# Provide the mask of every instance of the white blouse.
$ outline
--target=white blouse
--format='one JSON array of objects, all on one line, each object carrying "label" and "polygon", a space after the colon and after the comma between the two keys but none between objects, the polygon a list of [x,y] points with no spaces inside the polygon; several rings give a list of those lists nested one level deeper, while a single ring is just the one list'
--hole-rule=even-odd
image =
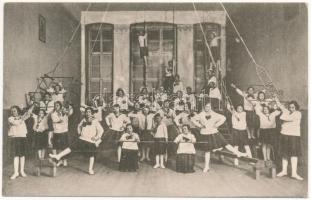
[{"label": "white blouse", "polygon": [[138,134],[134,133],[132,133],[132,136],[131,139],[127,139],[128,136],[131,136],[129,133],[125,133],[121,136],[120,141],[124,142],[122,144],[122,149],[138,150],[138,146],[137,142],[141,141],[140,140]]},{"label": "white blouse", "polygon": [[218,133],[218,126],[222,125],[225,122],[226,118],[226,117],[211,110],[209,114],[204,111],[200,113],[192,118],[192,121],[196,126],[201,128],[200,132],[202,135],[206,135]]},{"label": "white blouse", "polygon": [[129,103],[130,103],[127,95],[122,96],[124,97],[116,96],[114,100],[114,104],[118,104],[120,106],[120,110],[128,110]]},{"label": "white blouse", "polygon": [[52,113],[54,109],[54,101],[47,101],[49,102],[45,101],[40,101],[39,105],[40,107],[40,109],[44,109],[48,115],[49,114]]},{"label": "white blouse", "polygon": [[41,133],[47,130],[48,130],[49,126],[48,128],[48,118],[49,117],[45,116],[44,117],[39,119],[39,117],[37,115],[33,114],[32,116],[34,120],[33,130],[37,132],[40,132]]},{"label": "white blouse", "polygon": [[292,113],[291,113],[286,109],[281,110],[283,111],[282,115],[280,117],[281,120],[284,120],[281,127],[281,134],[285,135],[294,136],[301,136],[301,132],[300,128],[301,118],[302,116],[300,111],[295,111]]},{"label": "white blouse", "polygon": [[[175,138],[174,142],[178,144],[177,154],[195,154],[196,152],[194,146],[193,142],[194,144],[196,141],[196,139],[194,135],[189,133],[187,134],[182,134],[184,133],[180,134]],[[183,139],[186,138],[190,140],[187,142]]]},{"label": "white blouse", "polygon": [[247,126],[246,117],[246,112],[243,112],[245,111],[239,113],[239,112],[234,111],[232,115],[232,127],[237,130],[246,130]]},{"label": "white blouse", "polygon": [[[183,111],[184,109],[184,104],[185,106],[186,100],[183,98],[176,98],[174,101],[174,110],[177,111]],[[183,102],[185,103],[181,105],[178,103]]]},{"label": "white blouse", "polygon": [[8,118],[9,126],[8,136],[13,137],[26,137],[27,133],[27,128],[24,120],[20,117],[14,117],[12,116]]},{"label": "white blouse", "polygon": [[189,113],[182,112],[176,116],[174,120],[174,121],[177,126],[181,126],[186,124],[190,126],[190,128],[195,128],[195,126],[193,122],[192,122],[190,117],[189,119]]},{"label": "white blouse", "polygon": [[217,87],[215,88],[211,88],[209,92],[209,97],[212,98],[218,99],[221,100],[221,94],[218,88]]},{"label": "white blouse", "polygon": [[53,124],[54,133],[63,133],[68,132],[68,117],[67,115],[63,115],[58,113],[54,111],[55,112],[51,113],[51,117]]},{"label": "white blouse", "polygon": [[[104,132],[103,128],[102,127],[99,122],[95,119],[90,122],[92,124],[87,124],[87,123],[86,119],[83,119],[79,124],[77,129],[80,136],[79,139],[92,143],[96,143],[99,140],[101,140],[101,137]],[[97,140],[92,140],[95,138]]]},{"label": "white blouse", "polygon": [[193,94],[186,94],[188,93],[184,94],[184,100],[185,98],[186,102],[189,102],[191,106],[191,109],[195,109],[196,101],[195,95]]},{"label": "white blouse", "polygon": [[118,115],[117,117],[114,113],[110,113],[105,119],[106,123],[112,130],[117,131],[123,131],[125,128],[126,124],[131,123],[130,119],[125,115],[120,113],[119,117]]},{"label": "white blouse", "polygon": [[156,131],[154,135],[154,138],[166,138],[166,139],[168,138],[168,134],[166,125],[162,122],[160,124],[156,129]]}]

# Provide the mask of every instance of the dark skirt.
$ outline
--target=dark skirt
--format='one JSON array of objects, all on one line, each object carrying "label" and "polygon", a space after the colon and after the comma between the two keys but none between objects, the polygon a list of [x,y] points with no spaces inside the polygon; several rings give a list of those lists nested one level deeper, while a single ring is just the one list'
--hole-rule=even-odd
[{"label": "dark skirt", "polygon": [[102,140],[104,145],[107,146],[112,147],[110,148],[115,148],[122,145],[121,141],[120,143],[119,141],[123,133],[123,131],[117,131],[110,129],[104,134],[103,133]]},{"label": "dark skirt", "polygon": [[281,134],[279,138],[279,152],[282,157],[286,157],[301,156],[301,140],[300,136],[290,136]]},{"label": "dark skirt", "polygon": [[78,139],[78,140],[70,145],[70,149],[71,149],[73,153],[80,153],[86,156],[87,157],[95,157],[96,155],[96,150],[97,148],[95,144],[90,142],[85,141],[80,139]]},{"label": "dark skirt", "polygon": [[138,168],[138,150],[122,149],[121,158],[119,165],[119,170],[122,171],[128,171],[133,172],[137,170]]},{"label": "dark skirt", "polygon": [[275,145],[276,136],[276,132],[274,128],[270,129],[260,129],[260,133],[259,138],[260,142],[264,143],[265,144],[271,145]]},{"label": "dark skirt", "polygon": [[[142,141],[141,146],[146,147],[151,147],[152,145],[152,141],[154,141],[153,135],[152,135],[150,130],[142,130],[140,133],[140,141]],[[147,143],[144,143],[145,142]]]},{"label": "dark skirt", "polygon": [[249,145],[248,134],[246,130],[242,130],[232,129],[233,142],[233,146],[242,146],[240,147],[244,146]]},{"label": "dark skirt", "polygon": [[192,173],[194,172],[195,156],[194,154],[177,154],[176,159],[176,170],[177,172],[188,173]]},{"label": "dark skirt", "polygon": [[28,151],[28,141],[26,137],[13,137],[12,140],[13,153],[14,157],[19,157],[26,156],[26,155]]},{"label": "dark skirt", "polygon": [[258,118],[255,112],[253,111],[247,111],[246,109],[245,113],[246,111],[246,117],[247,127],[250,128],[254,128],[258,127]]},{"label": "dark skirt", "polygon": [[53,122],[51,116],[51,114],[48,114],[48,118],[47,119],[49,131],[53,131],[54,130],[53,127]]},{"label": "dark skirt", "polygon": [[67,132],[63,133],[55,133],[54,132],[52,141],[53,145],[53,149],[59,150],[63,150],[69,147],[68,134]]},{"label": "dark skirt", "polygon": [[148,47],[140,47],[140,55],[142,59],[144,56],[148,56]]},{"label": "dark skirt", "polygon": [[215,62],[220,59],[220,51],[218,47],[211,47],[211,51],[214,59],[215,59]]},{"label": "dark skirt", "polygon": [[[166,91],[170,93],[173,89],[174,77],[172,76],[167,76],[169,77],[165,77],[163,86],[165,90]],[[160,106],[162,106],[162,101],[161,104]]]},{"label": "dark skirt", "polygon": [[213,134],[205,135],[201,135],[201,142],[205,142],[205,143],[201,145],[203,151],[209,152],[215,149],[218,149],[226,146],[228,143],[222,135],[223,134],[217,133]]},{"label": "dark skirt", "polygon": [[174,125],[169,125],[167,126],[168,136],[168,141],[174,141],[175,139],[179,134],[178,128]]},{"label": "dark skirt", "polygon": [[35,148],[38,150],[42,149],[46,149],[48,146],[48,129],[47,131],[41,132],[34,132],[35,138]]},{"label": "dark skirt", "polygon": [[165,141],[167,140],[164,138],[154,138],[154,154],[157,155],[161,155],[166,154],[167,147],[167,143]]}]

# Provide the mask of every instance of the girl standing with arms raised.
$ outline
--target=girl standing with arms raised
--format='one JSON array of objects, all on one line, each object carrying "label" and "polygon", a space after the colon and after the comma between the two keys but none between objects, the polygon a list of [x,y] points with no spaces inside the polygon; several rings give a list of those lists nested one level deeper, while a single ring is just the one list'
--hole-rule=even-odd
[{"label": "girl standing with arms raised", "polygon": [[287,175],[288,158],[291,162],[291,170],[292,170],[291,174],[292,178],[299,180],[304,180],[297,172],[298,156],[301,156],[301,130],[300,126],[301,120],[301,113],[299,110],[299,106],[297,102],[293,101],[289,102],[289,109],[285,108],[285,106],[281,104],[277,97],[275,99],[277,103],[283,114],[279,117],[283,121],[281,128],[281,135],[279,141],[279,151],[282,156],[282,171],[276,175],[279,177],[282,177]]},{"label": "girl standing with arms raised", "polygon": [[[68,116],[72,115],[73,114],[73,110],[71,109],[67,110],[63,108],[62,104],[60,101],[56,101],[54,105],[54,110],[52,114],[51,112],[51,117],[53,124],[53,134],[52,139],[53,149],[52,151],[54,155],[58,152],[56,151],[62,151],[67,148],[68,148],[69,144],[68,131]],[[58,163],[58,166],[62,164],[67,167],[67,159],[64,159]],[[51,135],[49,136],[49,140],[50,142]]]},{"label": "girl standing with arms raised", "polygon": [[[14,172],[10,179],[16,179],[19,175],[19,171],[22,177],[26,177],[27,176],[24,170],[25,162],[25,156],[27,152],[27,145],[28,147],[27,140],[27,130],[25,122],[25,120],[29,118],[33,108],[33,105],[23,116],[21,109],[17,106],[12,106],[10,110],[12,115],[8,118],[9,126],[8,136],[11,138],[12,142],[13,149],[14,155],[14,162],[13,164],[14,168]],[[19,169],[19,164],[20,166],[20,172]]]}]

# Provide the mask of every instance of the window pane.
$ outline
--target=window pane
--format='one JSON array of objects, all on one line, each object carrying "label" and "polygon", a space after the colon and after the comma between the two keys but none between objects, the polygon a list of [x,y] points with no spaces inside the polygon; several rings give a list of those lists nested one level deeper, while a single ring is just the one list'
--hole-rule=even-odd
[{"label": "window pane", "polygon": [[91,40],[95,40],[98,41],[100,40],[100,35],[98,31],[99,30],[92,30],[91,33]]},{"label": "window pane", "polygon": [[148,30],[148,40],[159,40],[160,38],[160,34],[159,30]]},{"label": "window pane", "polygon": [[113,41],[103,41],[102,46],[103,52],[112,52],[112,47],[113,49],[112,42]]},{"label": "window pane", "polygon": [[148,40],[148,50],[151,51],[158,51],[160,48],[160,40],[155,41],[157,40],[150,41],[152,40]]},{"label": "window pane", "polygon": [[100,52],[100,42],[99,41],[97,42],[91,42],[90,51],[92,53],[96,52]]},{"label": "window pane", "polygon": [[113,35],[112,30],[102,30],[102,39],[105,40],[112,40],[113,39]]},{"label": "window pane", "polygon": [[163,30],[163,39],[166,40],[174,40],[174,35],[175,37],[174,33],[174,30]]},{"label": "window pane", "polygon": [[98,65],[93,65],[91,68],[91,77],[94,78],[98,78],[100,75],[100,66]]},{"label": "window pane", "polygon": [[99,65],[100,63],[100,56],[98,55],[93,55],[92,58],[92,65]]},{"label": "window pane", "polygon": [[90,92],[93,93],[98,93],[100,88],[100,86],[99,81],[95,81],[91,80],[90,83]]},{"label": "window pane", "polygon": [[166,51],[172,51],[173,49],[173,41],[163,41],[163,50]]}]

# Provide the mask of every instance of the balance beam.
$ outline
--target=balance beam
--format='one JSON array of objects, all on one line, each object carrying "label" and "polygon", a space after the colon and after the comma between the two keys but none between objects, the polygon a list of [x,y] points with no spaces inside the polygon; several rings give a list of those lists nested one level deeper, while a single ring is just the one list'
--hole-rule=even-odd
[{"label": "balance beam", "polygon": [[276,176],[276,168],[275,164],[270,161],[271,163],[270,162],[267,166],[267,163],[261,160],[255,159],[257,158],[241,157],[236,157],[238,156],[230,152],[226,151],[219,150],[214,152],[215,154],[219,155],[219,158],[221,162],[222,160],[221,156],[224,156],[235,159],[235,158],[249,163],[254,164],[253,167],[253,174],[255,179],[257,180],[260,178],[260,174],[262,170],[266,167],[269,169],[269,174],[270,178],[274,179]]},{"label": "balance beam", "polygon": [[255,163],[255,164],[259,162],[259,160],[255,158],[243,157],[239,157],[236,155],[230,152],[226,151],[222,151],[218,150],[220,151],[215,151],[215,154],[221,155],[231,158],[236,158],[242,161],[253,163]]}]

